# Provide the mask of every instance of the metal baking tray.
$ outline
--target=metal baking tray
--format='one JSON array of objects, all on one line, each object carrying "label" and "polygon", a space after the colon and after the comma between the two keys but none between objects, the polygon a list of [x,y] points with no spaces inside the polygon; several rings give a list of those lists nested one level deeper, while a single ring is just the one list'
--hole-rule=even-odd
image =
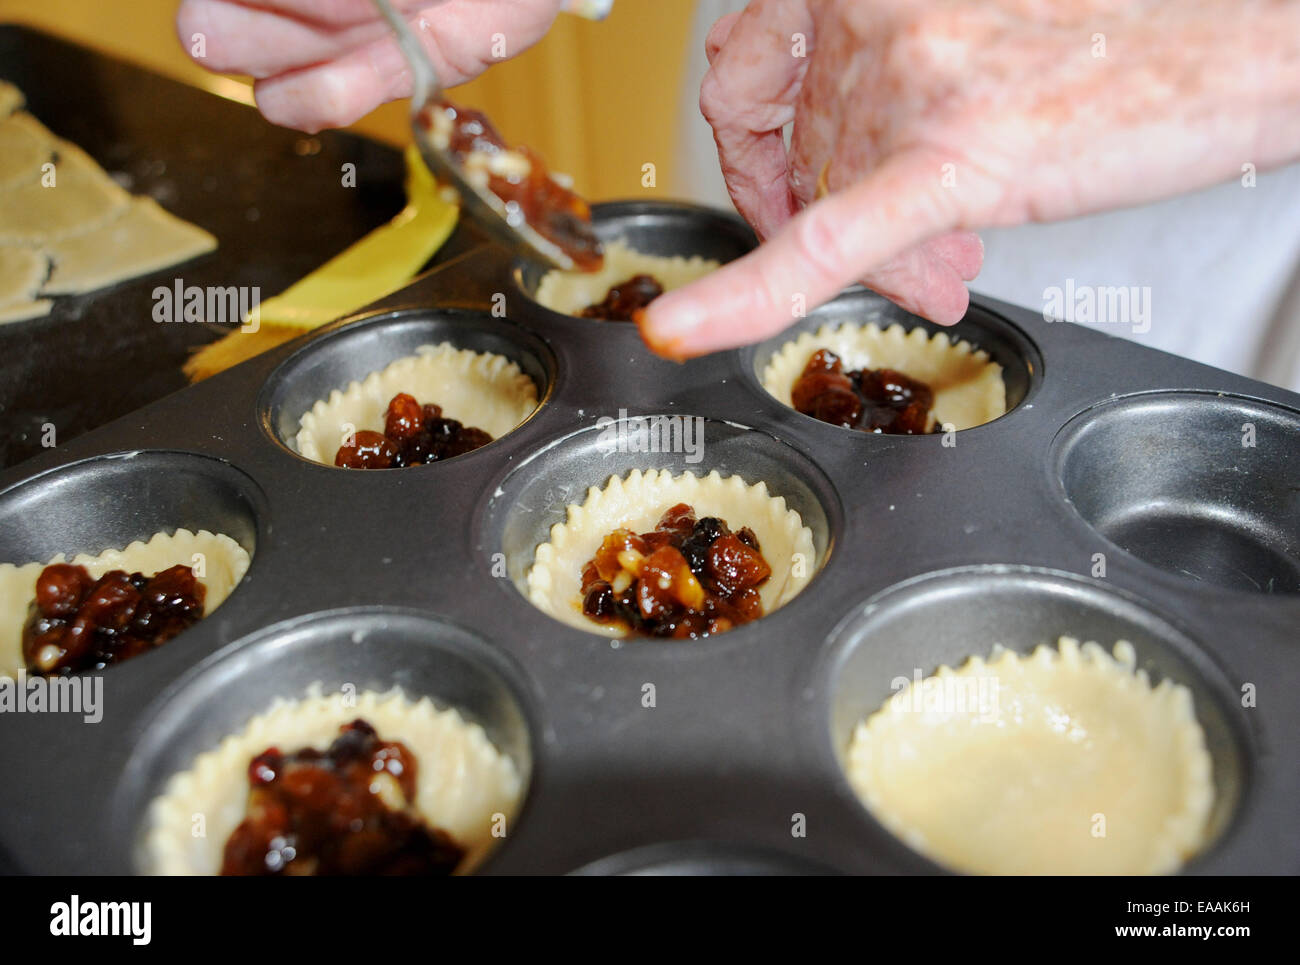
[{"label": "metal baking tray", "polygon": [[[10,467],[38,453],[46,442],[45,426],[54,425],[60,444],[186,386],[181,366],[193,350],[235,329],[239,319],[164,324],[153,321],[156,285],[258,287],[263,298],[279,292],[396,214],[405,205],[401,151],[349,132],[328,130],[311,138],[270,124],[251,108],[23,26],[0,24],[0,78],[22,87],[31,112],[56,134],[77,143],[134,193],[151,196],[174,213],[217,236],[218,250],[164,271],[151,273],[82,295],[58,297],[49,317],[0,326],[0,467]],[[356,174],[355,188],[344,185],[345,164]]]},{"label": "metal baking tray", "polygon": [[[648,353],[634,326],[555,315],[530,300],[538,273],[486,245],[459,256],[369,309],[42,454],[0,476],[0,560],[22,562],[121,545],[159,529],[207,527],[239,538],[254,556],[244,581],[215,613],[164,647],[103,673],[103,721],[93,725],[72,714],[0,714],[0,847],[26,872],[134,872],[146,806],[169,776],[280,695],[297,696],[312,683],[403,689],[459,707],[515,759],[527,781],[524,808],[482,873],[929,872],[941,870],[884,831],[853,795],[839,762],[853,724],[888,697],[890,681],[1005,645],[1024,652],[1062,636],[1133,643],[1142,667],[1190,686],[1212,756],[1217,793],[1212,840],[1186,873],[1271,873],[1298,871],[1300,612],[1300,396],[978,296],[953,334],[971,341],[1003,364],[1011,410],[997,421],[944,438],[875,436],[824,425],[777,403],[757,381],[768,356],[797,331],[842,319],[936,328],[862,289],[850,290],[765,344],[674,365]],[[814,532],[818,573],[798,598],[757,622],[705,641],[607,640],[544,617],[519,590],[535,546],[588,488],[635,467],[737,473],[784,496]],[[304,461],[286,445],[311,402],[429,341],[508,355],[538,383],[541,406],[519,428],[482,449],[442,464],[385,472],[346,471]],[[596,206],[599,230],[648,251],[735,258],[754,243],[735,217],[684,204],[627,202]],[[683,453],[608,453],[596,421],[621,412],[704,416],[704,459],[692,465]],[[505,295],[505,317],[490,313],[496,293]],[[654,707],[643,706],[644,684],[654,684]]]}]

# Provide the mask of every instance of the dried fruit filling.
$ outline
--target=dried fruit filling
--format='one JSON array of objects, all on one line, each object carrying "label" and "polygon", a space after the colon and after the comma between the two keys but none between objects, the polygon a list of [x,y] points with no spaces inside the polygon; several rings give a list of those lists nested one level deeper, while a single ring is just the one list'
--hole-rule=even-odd
[{"label": "dried fruit filling", "polygon": [[458,420],[443,418],[441,407],[435,404],[421,405],[411,394],[399,393],[393,397],[386,410],[384,431],[362,430],[356,432],[352,443],[340,447],[335,458],[335,466],[356,469],[377,469],[400,468],[433,462],[470,452],[492,441],[492,436],[482,429],[463,426]]},{"label": "dried fruit filling", "polygon": [[821,348],[813,354],[792,390],[792,404],[800,412],[831,424],[873,433],[898,434],[923,434],[940,431],[940,426],[928,427],[934,398],[930,386],[894,370],[885,368],[844,371],[842,360],[835,353]]},{"label": "dried fruit filling", "polygon": [[455,155],[468,178],[477,179],[536,231],[564,251],[581,271],[597,271],[603,265],[603,248],[592,230],[590,208],[586,201],[552,176],[539,156],[525,145],[510,147],[483,113],[444,101],[439,105],[429,106],[416,120],[431,131],[434,139]]},{"label": "dried fruit filling", "polygon": [[464,858],[464,849],[442,830],[428,826],[414,809],[418,762],[402,743],[381,740],[371,725],[360,718],[342,726],[339,735],[324,752],[309,747],[287,755],[272,747],[250,761],[248,773],[250,787],[245,818],[225,843],[221,875],[449,875]]},{"label": "dried fruit filling", "polygon": [[759,587],[771,576],[771,567],[763,557],[757,536],[747,527],[733,534],[725,521],[715,517],[697,518],[692,506],[678,503],[665,512],[653,531],[640,534],[621,528],[608,535],[582,573],[583,613],[600,623],[623,625],[632,633],[648,636],[693,639],[723,632],[763,616]]},{"label": "dried fruit filling", "polygon": [[35,597],[29,607],[21,641],[23,657],[29,672],[48,676],[67,675],[119,663],[167,642],[203,617],[206,587],[195,578],[191,566],[177,565],[149,577],[120,570],[109,571],[96,581],[82,565],[50,564],[37,578]]},{"label": "dried fruit filling", "polygon": [[644,308],[663,293],[663,287],[653,276],[646,274],[638,274],[611,287],[602,301],[585,307],[580,313],[580,317],[616,321],[634,321],[634,313]]}]

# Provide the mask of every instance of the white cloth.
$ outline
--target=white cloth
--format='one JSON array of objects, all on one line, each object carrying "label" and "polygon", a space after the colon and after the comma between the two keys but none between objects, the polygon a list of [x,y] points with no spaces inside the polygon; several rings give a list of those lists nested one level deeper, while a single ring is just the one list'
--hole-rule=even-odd
[{"label": "white cloth", "polygon": [[[971,289],[1041,312],[1064,306],[1063,316],[1096,329],[1300,392],[1300,163],[1270,172],[1256,172],[1254,187],[1245,187],[1240,179],[1154,204],[1055,223],[981,231],[986,246],[984,267]],[[676,194],[705,203],[732,207],[718,168],[712,132],[698,111],[698,87],[707,67],[703,41],[715,19],[745,6],[744,0],[698,0],[681,104]],[[1085,322],[1089,296],[1098,310]],[[1127,305],[1113,297],[1126,288]]]}]

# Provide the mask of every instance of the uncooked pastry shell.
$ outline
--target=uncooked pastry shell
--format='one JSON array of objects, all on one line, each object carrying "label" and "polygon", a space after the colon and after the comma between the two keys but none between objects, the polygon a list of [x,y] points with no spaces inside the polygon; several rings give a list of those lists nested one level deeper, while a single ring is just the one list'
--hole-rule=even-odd
[{"label": "uncooked pastry shell", "polygon": [[760,379],[765,389],[785,405],[792,406],[791,391],[811,356],[820,348],[829,349],[842,359],[845,370],[890,368],[927,384],[934,391],[933,419],[936,424],[962,430],[989,422],[1006,413],[1006,396],[1001,367],[985,353],[963,340],[953,343],[945,333],[929,334],[919,326],[909,331],[897,323],[883,330],[874,323],[861,324],[845,323],[838,326],[826,325],[814,332],[805,332],[785,344],[770,360]]},{"label": "uncooked pastry shell", "polygon": [[620,526],[640,533],[654,528],[665,510],[680,502],[692,506],[698,517],[715,516],[725,521],[734,531],[748,525],[754,532],[773,573],[759,590],[766,614],[787,603],[805,587],[811,578],[816,558],[811,531],[781,497],[770,494],[764,482],[750,484],[738,475],[723,477],[715,470],[703,478],[688,472],[675,476],[665,470],[637,470],[624,477],[611,477],[603,488],[591,487],[582,505],[568,505],[566,520],[551,527],[549,541],[538,546],[527,579],[528,600],[548,615],[585,631],[617,638],[626,634],[624,628],[598,623],[582,614],[581,572],[607,535]]},{"label": "uncooked pastry shell", "polygon": [[537,406],[537,386],[514,362],[501,355],[459,349],[450,343],[419,346],[414,354],[399,359],[319,401],[302,416],[295,443],[298,452],[307,459],[333,466],[335,455],[346,434],[344,429],[383,431],[386,408],[395,394],[410,393],[422,404],[434,403],[442,407],[443,416],[483,430],[496,440],[521,424]]},{"label": "uncooked pastry shell", "polygon": [[[479,725],[465,721],[455,709],[439,710],[427,696],[413,701],[396,688],[383,694],[367,691],[348,699],[341,692],[325,696],[316,685],[300,700],[277,699],[268,710],[252,718],[238,734],[225,737],[217,747],[199,754],[187,770],[172,776],[149,808],[144,847],[145,871],[156,874],[181,875],[218,874],[226,841],[245,816],[248,788],[247,769],[251,759],[273,745],[290,752],[309,745],[324,750],[338,734],[340,726],[361,717],[371,724],[383,740],[403,742],[418,760],[416,808],[431,825],[447,831],[468,852],[457,873],[471,870],[499,840],[493,836],[494,815],[505,815],[504,831],[511,831],[523,784],[512,760],[496,748]],[[194,836],[195,816],[204,817],[204,836]]]},{"label": "uncooked pastry shell", "polygon": [[[1056,649],[1042,644],[1028,658],[997,647],[988,662],[973,656],[957,671],[945,666],[919,684],[909,683],[855,729],[848,748],[847,773],[851,784],[873,814],[911,847],[959,871],[995,874],[1150,874],[1174,872],[1203,844],[1214,794],[1210,759],[1188,688],[1165,679],[1153,688],[1128,642],[1116,643],[1113,657],[1098,645],[1062,636]],[[984,685],[985,704],[975,699],[977,685]]]},{"label": "uncooked pastry shell", "polygon": [[[250,558],[248,552],[229,536],[201,530],[196,533],[179,528],[173,534],[158,532],[147,542],[137,540],[120,550],[107,550],[95,556],[79,553],[71,562],[85,567],[94,579],[117,569],[151,575],[178,564],[193,566],[195,554],[202,554],[205,574],[197,580],[206,587],[204,617],[210,615],[229,595],[247,570]],[[0,676],[14,676],[25,667],[20,644],[29,606],[35,595],[36,579],[48,564],[66,562],[63,553],[44,563],[0,564]]]},{"label": "uncooked pastry shell", "polygon": [[603,301],[611,287],[638,274],[653,275],[666,292],[681,287],[717,269],[721,263],[698,256],[662,256],[643,253],[631,248],[626,241],[619,239],[606,244],[603,267],[594,273],[553,270],[547,273],[539,283],[535,298],[538,303],[560,314],[577,315],[586,307]]}]

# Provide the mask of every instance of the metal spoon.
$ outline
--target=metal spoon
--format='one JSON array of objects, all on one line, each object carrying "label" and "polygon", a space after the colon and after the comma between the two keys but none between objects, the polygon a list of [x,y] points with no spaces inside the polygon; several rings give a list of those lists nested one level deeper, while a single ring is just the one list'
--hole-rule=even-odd
[{"label": "metal spoon", "polygon": [[432,138],[432,118],[442,110],[442,89],[427,53],[405,20],[387,0],[373,0],[374,4],[395,32],[399,46],[412,71],[412,128],[415,142],[425,162],[438,181],[455,189],[460,195],[464,212],[508,250],[531,260],[566,271],[576,268],[574,261],[564,250],[531,227],[516,206],[508,206],[486,186],[479,187],[466,178],[457,160],[447,151],[439,148]]}]

